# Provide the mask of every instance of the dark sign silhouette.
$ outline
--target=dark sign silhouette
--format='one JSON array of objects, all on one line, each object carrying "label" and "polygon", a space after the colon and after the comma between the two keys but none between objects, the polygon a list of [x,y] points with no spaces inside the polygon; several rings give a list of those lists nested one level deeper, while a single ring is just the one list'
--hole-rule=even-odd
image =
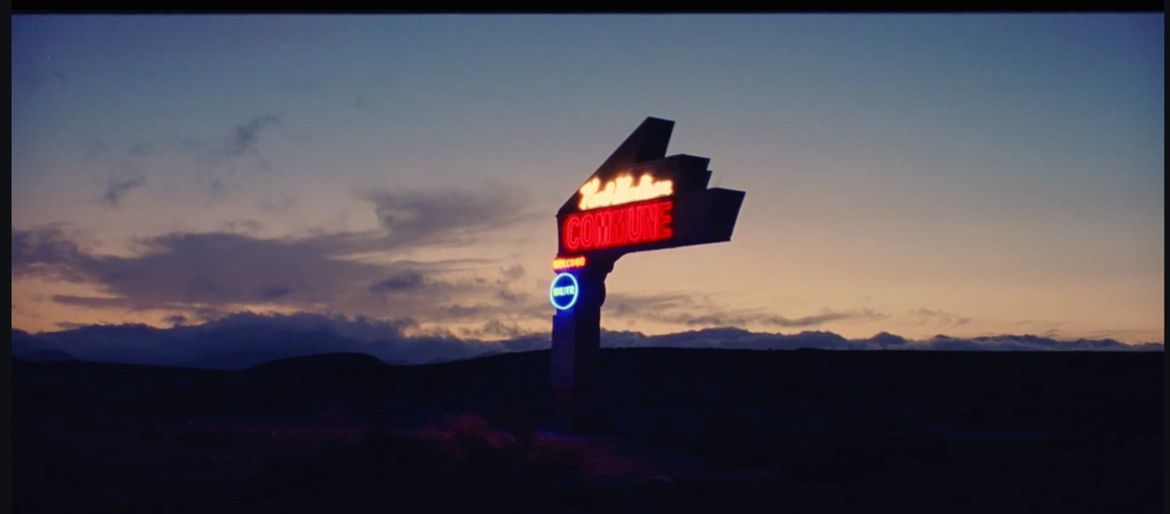
[{"label": "dark sign silhouette", "polygon": [[558,253],[553,266],[558,273],[550,287],[549,298],[556,310],[553,320],[551,363],[551,375],[556,423],[565,430],[587,429],[594,419],[595,357],[599,348],[600,309],[605,299],[605,279],[617,259],[627,253],[725,241],[729,242],[745,192],[707,187],[711,176],[708,158],[682,154],[665,156],[674,122],[649,116],[566,201],[557,213]]}]

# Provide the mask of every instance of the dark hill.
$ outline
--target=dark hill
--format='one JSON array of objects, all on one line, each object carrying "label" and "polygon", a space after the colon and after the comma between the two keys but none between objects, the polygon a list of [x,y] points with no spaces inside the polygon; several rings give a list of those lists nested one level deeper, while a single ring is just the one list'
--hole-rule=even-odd
[{"label": "dark hill", "polygon": [[349,370],[376,370],[384,368],[388,364],[373,356],[360,353],[330,353],[316,355],[293,357],[268,361],[251,367],[250,369],[272,373],[309,373],[316,372],[322,369]]},{"label": "dark hill", "polygon": [[281,359],[236,372],[81,362],[13,362],[15,512],[706,512],[1162,512],[1162,353],[962,353],[625,349],[602,351],[601,426],[593,436],[570,436],[549,431],[548,352],[513,353],[434,365],[394,366],[362,354],[334,354]]},{"label": "dark hill", "polygon": [[39,362],[52,362],[75,361],[81,360],[76,357],[64,351],[51,349],[44,349],[31,352],[23,356],[24,360]]}]

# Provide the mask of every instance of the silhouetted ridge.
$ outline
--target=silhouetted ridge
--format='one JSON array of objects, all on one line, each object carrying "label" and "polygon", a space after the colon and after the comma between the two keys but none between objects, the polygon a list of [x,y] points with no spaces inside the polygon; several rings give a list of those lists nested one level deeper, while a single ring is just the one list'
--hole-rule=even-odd
[{"label": "silhouetted ridge", "polygon": [[50,349],[45,349],[32,352],[22,356],[21,359],[33,362],[64,362],[81,361],[76,356],[60,350]]},{"label": "silhouetted ridge", "polygon": [[390,365],[371,355],[362,353],[344,352],[339,352],[286,358],[269,361],[252,366],[249,370],[276,371],[298,371],[324,368],[341,369],[379,369]]},{"label": "silhouetted ridge", "polygon": [[[411,336],[400,333],[397,323],[300,313],[295,315],[271,315],[238,314],[201,325],[183,325],[170,328],[154,328],[143,325],[89,326],[54,332],[31,334],[18,329],[11,329],[12,357],[34,360],[28,356],[44,350],[63,352],[82,361],[221,369],[242,369],[278,359],[339,353],[369,354],[387,364],[410,365],[465,359],[496,353],[548,349],[549,334],[526,334],[502,341],[486,341],[445,336]],[[866,339],[849,339],[829,331],[805,331],[797,333],[753,332],[732,326],[650,336],[641,332],[601,330],[602,348],[662,347],[773,350],[797,350],[807,348],[832,350],[1017,351],[1164,351],[1163,343],[1125,344],[1112,339],[1063,341],[1035,335],[1004,335],[958,338],[941,335],[925,340],[913,340],[883,332]]]}]

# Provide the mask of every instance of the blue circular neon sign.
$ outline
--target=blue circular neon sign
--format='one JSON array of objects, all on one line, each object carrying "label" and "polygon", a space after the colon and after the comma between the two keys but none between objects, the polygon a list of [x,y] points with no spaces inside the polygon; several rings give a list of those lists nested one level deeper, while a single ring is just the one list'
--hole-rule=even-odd
[{"label": "blue circular neon sign", "polygon": [[550,286],[549,295],[550,301],[555,308],[559,310],[567,310],[573,307],[577,300],[579,295],[579,287],[576,279],[571,273],[560,273],[555,277]]}]

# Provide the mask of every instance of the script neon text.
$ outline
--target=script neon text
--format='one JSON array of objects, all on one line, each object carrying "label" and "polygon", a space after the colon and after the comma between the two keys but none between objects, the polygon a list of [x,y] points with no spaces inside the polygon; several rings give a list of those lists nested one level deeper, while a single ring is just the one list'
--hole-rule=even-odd
[{"label": "script neon text", "polygon": [[630,175],[621,176],[607,183],[603,187],[600,179],[596,177],[584,184],[579,190],[580,196],[579,209],[584,210],[617,205],[672,195],[673,191],[673,184],[671,180],[661,180],[657,181],[649,174],[643,174],[635,186],[634,177]]}]

